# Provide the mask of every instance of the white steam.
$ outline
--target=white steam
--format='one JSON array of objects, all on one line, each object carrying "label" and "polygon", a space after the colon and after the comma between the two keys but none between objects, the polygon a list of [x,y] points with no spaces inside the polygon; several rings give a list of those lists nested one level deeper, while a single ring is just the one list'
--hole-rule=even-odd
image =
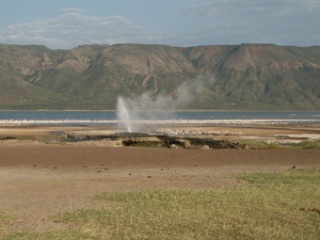
[{"label": "white steam", "polygon": [[215,80],[214,75],[206,73],[192,80],[188,80],[181,83],[177,88],[170,96],[162,94],[160,94],[154,98],[150,97],[147,92],[136,98],[132,98],[118,97],[117,106],[118,125],[120,131],[133,132],[139,131],[143,127],[138,121],[145,120],[153,120],[174,117],[172,112],[158,112],[162,110],[170,110],[172,111],[186,108],[192,102],[203,93],[205,86],[209,86],[213,84]]}]

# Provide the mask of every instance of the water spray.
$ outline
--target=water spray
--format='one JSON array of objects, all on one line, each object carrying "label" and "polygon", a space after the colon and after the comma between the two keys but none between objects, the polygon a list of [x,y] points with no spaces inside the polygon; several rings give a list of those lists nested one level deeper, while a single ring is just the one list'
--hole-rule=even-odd
[{"label": "water spray", "polygon": [[133,128],[130,116],[125,102],[123,98],[120,96],[119,98],[118,96],[117,109],[117,115],[120,127],[124,127],[127,132],[131,133],[133,130]]}]

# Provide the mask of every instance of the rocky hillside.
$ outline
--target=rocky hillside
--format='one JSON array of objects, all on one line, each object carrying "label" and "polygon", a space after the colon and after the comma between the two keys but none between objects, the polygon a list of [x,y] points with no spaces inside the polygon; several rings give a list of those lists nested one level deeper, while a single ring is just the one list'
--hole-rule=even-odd
[{"label": "rocky hillside", "polygon": [[[176,108],[188,109],[320,109],[320,47],[302,47],[280,46],[269,44],[251,44],[216,46],[204,46],[184,48],[156,45],[121,44],[117,45],[88,45],[80,46],[71,50],[51,50],[43,46],[20,46],[0,44],[0,109],[115,109],[117,99],[119,95],[136,99],[145,94],[143,100],[152,102],[160,99],[171,99],[165,103],[179,101],[184,104],[173,104]],[[163,108],[172,107],[171,103],[160,106]]]}]

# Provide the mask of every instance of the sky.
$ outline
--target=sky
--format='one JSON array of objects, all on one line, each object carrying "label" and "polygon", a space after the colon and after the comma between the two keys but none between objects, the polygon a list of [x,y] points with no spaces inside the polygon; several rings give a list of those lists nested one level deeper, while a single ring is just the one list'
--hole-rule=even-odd
[{"label": "sky", "polygon": [[279,45],[309,46],[320,45],[320,0],[266,0],[262,1],[256,0],[53,0],[0,0],[0,43],[24,45],[28,44],[45,45],[52,49],[70,49],[82,44],[109,44],[126,43],[159,44],[185,47],[189,46],[235,44],[248,43],[271,43]]}]

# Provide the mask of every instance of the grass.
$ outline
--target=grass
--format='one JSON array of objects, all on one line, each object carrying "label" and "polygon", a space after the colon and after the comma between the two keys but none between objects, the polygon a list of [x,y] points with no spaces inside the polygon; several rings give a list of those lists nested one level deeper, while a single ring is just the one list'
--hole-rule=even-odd
[{"label": "grass", "polygon": [[18,135],[17,140],[30,140],[44,142],[62,142],[64,140],[61,136],[49,134],[44,134],[42,135],[27,135],[19,136]]},{"label": "grass", "polygon": [[295,148],[304,149],[320,149],[320,140],[306,140],[294,145]]},{"label": "grass", "polygon": [[20,233],[9,236],[4,240],[60,240],[64,239],[69,240],[100,240],[100,238],[92,236],[88,234],[78,231],[80,230],[75,230],[67,231],[69,230],[66,230],[62,231],[57,231],[41,233]]},{"label": "grass", "polygon": [[10,222],[12,219],[13,221],[13,217],[6,212],[0,209],[0,240],[1,238],[1,237],[4,233],[6,231],[4,231],[6,227]]},{"label": "grass", "polygon": [[275,143],[269,143],[263,140],[251,139],[242,139],[237,141],[248,146],[249,148],[254,149],[280,149],[285,148],[285,146]]},{"label": "grass", "polygon": [[9,221],[11,218],[11,216],[10,216],[6,213],[5,212],[0,210],[0,226],[5,223]]},{"label": "grass", "polygon": [[267,173],[245,174],[236,176],[245,183],[231,189],[209,190],[152,190],[136,192],[106,193],[95,197],[96,201],[101,201],[105,203],[105,207],[96,209],[83,209],[73,212],[69,212],[56,217],[56,221],[64,225],[67,230],[63,231],[38,233],[22,233],[8,236],[5,240],[38,239],[319,239],[320,233],[320,169],[301,170],[297,169],[293,169],[280,173]]},{"label": "grass", "polygon": [[242,139],[243,140],[238,140],[240,143],[245,144],[250,148],[255,149],[320,149],[320,140],[308,140],[302,141],[299,143],[293,143],[283,144],[275,142],[269,142],[271,143],[262,140]]}]

